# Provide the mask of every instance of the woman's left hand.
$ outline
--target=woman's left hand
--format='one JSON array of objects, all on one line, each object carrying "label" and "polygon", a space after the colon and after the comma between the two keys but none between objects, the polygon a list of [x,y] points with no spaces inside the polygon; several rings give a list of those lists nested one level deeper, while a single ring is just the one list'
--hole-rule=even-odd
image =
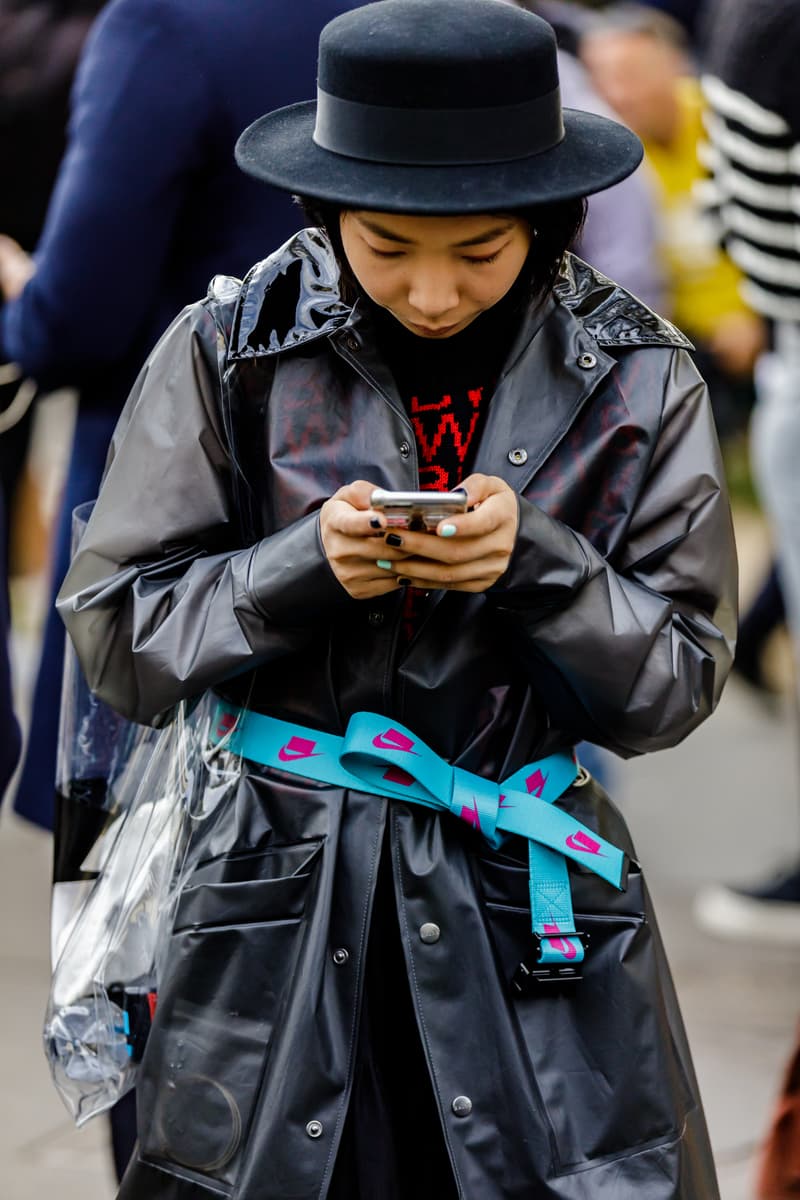
[{"label": "woman's left hand", "polygon": [[391,564],[403,584],[426,590],[441,589],[476,593],[488,590],[507,570],[516,540],[519,518],[517,495],[501,478],[474,474],[458,485],[466,489],[471,512],[446,518],[438,524],[436,534],[396,530],[386,536],[400,537],[405,558]]}]

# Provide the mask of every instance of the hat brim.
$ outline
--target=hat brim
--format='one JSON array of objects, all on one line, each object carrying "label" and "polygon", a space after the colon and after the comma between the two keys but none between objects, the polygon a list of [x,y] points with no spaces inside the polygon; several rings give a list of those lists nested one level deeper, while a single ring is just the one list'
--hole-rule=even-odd
[{"label": "hat brim", "polygon": [[528,158],[501,163],[436,166],[386,164],[347,157],[322,149],[313,140],[317,101],[308,101],[282,108],[260,117],[243,132],[236,145],[236,161],[243,171],[279,189],[362,209],[421,214],[448,214],[507,210],[588,195],[608,188],[632,173],[642,159],[642,146],[635,134],[615,121],[583,111],[564,109],[565,136],[557,146]]}]

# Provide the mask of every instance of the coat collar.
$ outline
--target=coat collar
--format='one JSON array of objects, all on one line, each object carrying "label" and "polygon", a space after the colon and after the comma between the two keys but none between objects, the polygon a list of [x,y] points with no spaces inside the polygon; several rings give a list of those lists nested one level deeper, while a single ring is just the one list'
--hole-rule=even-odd
[{"label": "coat collar", "polygon": [[[509,354],[495,392],[475,463],[475,471],[499,476],[518,492],[523,490],[571,426],[585,402],[615,365],[614,349],[649,345],[691,348],[691,344],[675,327],[577,257],[567,254],[552,296],[541,306],[532,305]],[[305,229],[249,272],[237,293],[229,357],[234,361],[277,355],[322,338],[330,339],[336,350],[373,384],[405,420],[405,413],[390,372],[371,349],[363,312],[342,302],[338,286],[338,268],[328,239],[317,229]],[[549,337],[536,336],[546,325]]]},{"label": "coat collar", "polygon": [[[359,321],[358,307],[352,308],[340,298],[338,266],[327,236],[318,229],[302,229],[267,259],[255,265],[240,285],[219,276],[212,287],[215,295],[227,299],[235,291],[236,297],[229,357],[233,360],[277,354],[326,336]],[[628,292],[573,255],[567,253],[555,290],[555,298],[600,346],[670,345],[691,348],[691,343],[675,327],[648,308]],[[521,352],[519,347],[514,348],[510,361]]]}]

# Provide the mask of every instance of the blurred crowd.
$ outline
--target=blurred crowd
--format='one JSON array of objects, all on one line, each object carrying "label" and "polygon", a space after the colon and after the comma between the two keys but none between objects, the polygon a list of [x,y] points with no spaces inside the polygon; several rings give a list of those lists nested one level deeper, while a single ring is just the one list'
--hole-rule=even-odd
[{"label": "blurred crowd", "polygon": [[[234,138],[257,114],[312,94],[319,27],[351,3],[311,0],[301,5],[234,0],[0,0],[0,156],[5,164],[0,204],[0,622],[9,627],[7,579],[16,600],[13,617],[24,624],[25,579],[54,592],[67,568],[72,508],[94,498],[117,416],[145,355],[181,307],[200,296],[214,273],[240,274],[292,232],[301,217],[278,193],[271,197],[234,168]],[[645,145],[645,162],[631,179],[592,199],[578,253],[686,332],[706,380],[737,503],[751,503],[740,470],[752,448],[752,483],[772,533],[776,558],[743,621],[735,670],[767,704],[782,684],[770,670],[766,649],[777,629],[798,647],[800,620],[800,512],[795,514],[795,442],[800,440],[800,214],[795,199],[800,162],[800,106],[792,73],[800,43],[800,0],[657,0],[632,5],[562,0],[497,0],[516,3],[548,19],[557,31],[564,105],[614,115],[637,133]],[[31,702],[15,704],[5,640],[0,641],[0,796],[22,755],[9,805],[40,826],[52,827],[63,631],[47,605],[41,660]],[[759,888],[715,887],[697,899],[697,918],[707,929],[732,936],[773,936],[800,942],[800,846],[797,863]],[[43,461],[60,463],[56,512],[47,501],[55,482],[37,475],[32,445],[49,437],[47,395],[69,388],[72,440]],[[120,1171],[134,1136],[123,1118],[114,1129]],[[763,1199],[788,1195],[768,1172],[779,1170],[773,1158],[764,1168]],[[595,757],[597,772],[614,772],[614,764]],[[18,718],[29,733],[22,751]],[[785,1156],[785,1119],[777,1151]]]}]

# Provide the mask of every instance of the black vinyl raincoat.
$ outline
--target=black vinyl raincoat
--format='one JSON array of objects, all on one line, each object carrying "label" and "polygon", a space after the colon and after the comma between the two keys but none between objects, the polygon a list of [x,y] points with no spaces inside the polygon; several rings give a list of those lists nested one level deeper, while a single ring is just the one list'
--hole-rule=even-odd
[{"label": "black vinyl raincoat", "polygon": [[[100,497],[61,594],[60,607],[91,685],[112,706],[139,722],[164,721],[177,701],[211,689],[277,717],[340,735],[358,709],[384,713],[404,724],[452,763],[499,781],[537,757],[587,738],[626,756],[674,745],[713,711],[732,657],[736,575],[730,515],[708,397],[679,332],[579,260],[568,256],[554,294],[524,321],[494,393],[473,469],[503,478],[519,494],[520,530],[508,572],[485,594],[438,593],[410,645],[399,639],[401,595],[356,602],[338,584],[322,551],[317,510],[338,487],[360,477],[392,490],[417,486],[414,434],[392,379],[373,346],[366,313],[340,301],[330,246],[317,231],[304,231],[240,281],[215,279],[206,300],[183,311],[146,363],[116,431]],[[348,1103],[371,905],[384,831],[388,824],[400,931],[417,1022],[459,1194],[469,1200],[713,1200],[718,1194],[696,1082],[648,896],[635,858],[624,893],[570,864],[577,927],[591,933],[583,980],[574,995],[514,997],[507,982],[531,945],[526,849],[513,839],[496,853],[463,823],[424,809],[294,778],[252,762],[213,830],[213,853],[237,861],[235,904],[209,886],[201,921],[177,925],[140,1079],[140,1149],[119,1194],[126,1200],[305,1200],[326,1196]],[[633,856],[626,824],[598,784],[591,780],[558,802]],[[193,1132],[179,1136],[167,1110],[182,1098]],[[419,935],[433,922],[441,933],[434,942]]]}]

